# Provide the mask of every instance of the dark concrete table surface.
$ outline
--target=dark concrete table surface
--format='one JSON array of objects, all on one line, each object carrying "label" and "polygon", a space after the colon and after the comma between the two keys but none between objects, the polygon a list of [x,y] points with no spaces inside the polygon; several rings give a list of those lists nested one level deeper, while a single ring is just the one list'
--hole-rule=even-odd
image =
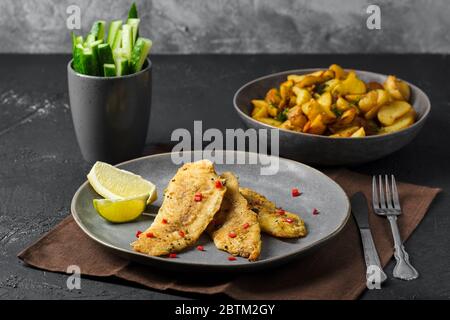
[{"label": "dark concrete table surface", "polygon": [[[243,126],[231,105],[233,94],[242,84],[252,79],[269,73],[291,69],[311,67],[324,67],[337,62],[345,67],[395,74],[418,85],[429,95],[432,103],[432,113],[422,132],[410,145],[386,158],[351,169],[367,174],[393,173],[402,181],[438,187],[445,189],[436,199],[426,217],[406,244],[415,265],[421,273],[420,279],[410,282],[391,280],[383,290],[364,292],[362,299],[381,299],[450,298],[450,183],[450,93],[448,85],[450,70],[450,56],[434,55],[196,55],[192,56],[153,56],[154,71],[153,102],[148,141],[150,151],[169,149],[171,132],[177,128],[192,128],[194,120],[203,120],[203,127],[224,129]],[[0,55],[0,298],[7,299],[38,298],[58,299],[62,298],[77,299],[145,299],[178,298],[175,292],[161,293],[113,279],[83,278],[81,291],[69,291],[66,287],[67,275],[45,272],[24,266],[16,257],[17,253],[49,230],[69,214],[70,201],[75,191],[84,180],[91,165],[83,161],[77,145],[71,120],[67,90],[66,67],[69,57],[64,55]],[[392,274],[392,260],[387,269],[387,274]],[[182,295],[187,299],[198,296]]]}]

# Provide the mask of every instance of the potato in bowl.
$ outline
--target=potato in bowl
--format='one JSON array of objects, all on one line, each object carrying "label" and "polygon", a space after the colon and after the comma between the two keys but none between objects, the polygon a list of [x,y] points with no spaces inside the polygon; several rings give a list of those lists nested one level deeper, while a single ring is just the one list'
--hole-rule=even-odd
[{"label": "potato in bowl", "polygon": [[[279,154],[285,157],[311,164],[322,165],[351,165],[363,163],[378,159],[398,150],[413,140],[424,124],[431,108],[429,99],[423,91],[414,85],[404,80],[400,80],[409,87],[409,98],[401,100],[390,97],[391,102],[404,101],[410,105],[415,115],[413,124],[396,124],[405,128],[388,132],[378,132],[383,127],[389,127],[388,123],[397,120],[400,113],[395,105],[396,114],[392,114],[389,110],[384,110],[382,118],[386,125],[379,123],[378,115],[382,107],[371,111],[377,115],[371,119],[379,125],[372,129],[365,119],[365,115],[370,109],[362,102],[362,109],[358,117],[366,125],[360,125],[358,129],[364,127],[364,137],[358,138],[348,138],[357,131],[350,127],[349,132],[340,132],[341,135],[329,136],[338,132],[338,126],[334,127],[335,133],[327,127],[333,125],[328,123],[325,131],[328,135],[313,133],[310,128],[303,133],[303,128],[310,119],[302,112],[306,119],[291,117],[294,121],[293,125],[302,126],[302,130],[294,130],[281,126],[279,122],[270,122],[277,119],[269,113],[275,114],[274,110],[268,109],[268,121],[262,122],[252,117],[254,107],[251,100],[260,100],[264,101],[270,90],[274,88],[280,90],[280,84],[287,81],[289,75],[303,76],[317,72],[322,72],[329,68],[292,70],[268,75],[249,82],[238,89],[234,96],[233,101],[235,109],[247,127],[258,129],[277,129],[279,134]],[[366,71],[353,70],[356,77],[361,80],[370,91],[377,90],[392,91],[391,95],[398,97],[406,93],[386,81],[390,76]],[[356,94],[347,96],[346,101],[355,98],[350,104],[359,106],[360,99],[356,101]],[[345,102],[339,99],[339,95],[332,103],[341,107]],[[373,117],[372,113],[367,117]],[[296,99],[300,96],[296,94]]]},{"label": "potato in bowl", "polygon": [[361,80],[354,71],[345,71],[339,65],[333,64],[328,69],[315,71],[308,74],[289,74],[284,82],[277,87],[269,89],[265,95],[264,99],[255,99],[251,101],[253,108],[251,115],[255,120],[284,129],[300,132],[337,137],[364,137],[368,135],[385,134],[401,130],[415,123],[416,113],[409,103],[410,93],[410,88],[408,84],[392,75],[388,76],[383,83],[372,81],[367,83]]}]

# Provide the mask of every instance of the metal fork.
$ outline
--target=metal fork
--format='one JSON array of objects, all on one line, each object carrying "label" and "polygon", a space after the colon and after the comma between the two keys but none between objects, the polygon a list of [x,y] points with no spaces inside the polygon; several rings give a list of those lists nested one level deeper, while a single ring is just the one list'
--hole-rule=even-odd
[{"label": "metal fork", "polygon": [[409,260],[409,256],[402,243],[397,223],[397,216],[402,214],[396,183],[394,175],[391,175],[391,183],[389,183],[388,175],[385,175],[385,182],[383,187],[383,180],[381,174],[378,176],[379,186],[377,186],[377,177],[373,175],[372,188],[372,199],[374,212],[378,215],[387,217],[388,218],[393,236],[394,244],[394,256],[396,260],[396,265],[393,271],[393,277],[405,280],[412,280],[417,278],[419,274],[415,268],[411,264]]}]

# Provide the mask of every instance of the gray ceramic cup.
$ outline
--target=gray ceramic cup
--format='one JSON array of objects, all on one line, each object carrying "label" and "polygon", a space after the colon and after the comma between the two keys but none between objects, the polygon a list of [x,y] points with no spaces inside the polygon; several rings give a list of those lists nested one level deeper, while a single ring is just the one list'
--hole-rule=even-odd
[{"label": "gray ceramic cup", "polygon": [[148,58],[141,71],[134,74],[118,77],[99,77],[80,74],[72,69],[72,59],[67,66],[70,105],[76,136],[83,156],[88,162],[103,161],[111,163],[115,163],[134,158],[140,154],[145,144],[150,114],[151,104],[152,78],[151,72],[152,66]]}]

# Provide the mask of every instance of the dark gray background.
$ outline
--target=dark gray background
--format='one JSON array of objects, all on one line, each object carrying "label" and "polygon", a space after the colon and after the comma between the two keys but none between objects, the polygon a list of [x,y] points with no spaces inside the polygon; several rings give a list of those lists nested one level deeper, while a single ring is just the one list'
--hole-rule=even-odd
[{"label": "dark gray background", "polygon": [[[450,53],[450,4],[448,0],[380,0],[376,1],[358,0],[247,0],[228,1],[224,0],[138,0],[137,4],[142,18],[141,34],[152,39],[154,43],[153,53],[348,53],[352,52],[373,53],[381,52]],[[111,20],[125,17],[131,1],[103,0],[0,0],[0,52],[41,53],[68,53],[70,49],[70,39],[66,24],[68,6],[73,4],[80,6],[82,33],[86,33],[95,19]],[[369,4],[378,4],[381,9],[381,30],[368,30],[366,26],[367,15],[366,10]]]},{"label": "dark gray background", "polygon": [[[244,83],[262,75],[284,70],[322,66],[337,63],[347,67],[395,74],[421,87],[430,97],[432,109],[429,119],[415,140],[404,148],[382,159],[349,169],[366,174],[393,173],[399,181],[443,188],[443,192],[437,196],[426,216],[406,243],[406,247],[415,266],[421,274],[419,279],[409,282],[392,279],[393,260],[385,270],[390,279],[383,290],[365,291],[364,299],[450,299],[450,193],[450,179],[448,138],[450,134],[450,92],[446,90],[448,73],[450,69],[449,56],[433,55],[191,55],[182,56],[153,55],[153,99],[147,152],[170,151],[170,133],[177,128],[187,128],[192,132],[193,121],[203,119],[203,129],[216,128],[221,130],[244,126],[232,106],[233,93]],[[181,294],[170,292],[158,292],[111,278],[82,278],[82,290],[68,290],[66,286],[67,275],[37,270],[24,266],[17,257],[17,253],[50,230],[60,221],[70,214],[70,202],[76,190],[85,180],[91,165],[82,159],[74,134],[67,93],[66,66],[70,55],[2,55],[0,62],[0,169],[0,298],[14,299],[35,298],[58,299],[62,298],[79,299],[150,299],[173,298]],[[183,297],[199,297],[184,294]]]},{"label": "dark gray background", "polygon": [[[419,136],[407,147],[383,159],[350,169],[367,174],[394,173],[398,180],[443,188],[427,215],[406,245],[415,265],[422,275],[414,282],[391,280],[383,290],[365,292],[364,299],[382,299],[450,298],[450,205],[450,171],[448,165],[450,157],[447,139],[450,134],[450,98],[448,87],[449,55],[232,55],[171,55],[171,53],[373,53],[450,53],[450,6],[447,0],[421,1],[377,1],[382,11],[382,29],[371,31],[366,28],[366,8],[371,1],[337,0],[292,1],[285,0],[247,1],[195,0],[156,0],[151,1],[137,1],[143,21],[141,34],[154,40],[153,52],[167,55],[151,55],[154,66],[153,106],[148,137],[148,151],[157,152],[170,149],[170,132],[179,127],[191,128],[194,120],[202,119],[206,128],[230,128],[243,126],[231,105],[233,94],[243,83],[265,74],[292,69],[327,66],[332,63],[339,63],[345,67],[395,74],[418,85],[430,96],[432,107],[430,118]],[[91,166],[81,158],[74,134],[67,93],[66,70],[69,55],[15,55],[0,55],[0,299],[49,298],[141,299],[176,298],[175,292],[161,293],[112,279],[82,278],[82,290],[69,291],[66,286],[67,276],[28,268],[17,259],[16,254],[48,231],[69,214],[70,200]],[[79,4],[82,10],[83,34],[95,19],[124,18],[131,1],[94,0],[0,0],[0,53],[54,53],[70,51],[69,32],[66,27],[66,9],[69,4]],[[393,265],[392,261],[385,271],[391,276]]]}]

